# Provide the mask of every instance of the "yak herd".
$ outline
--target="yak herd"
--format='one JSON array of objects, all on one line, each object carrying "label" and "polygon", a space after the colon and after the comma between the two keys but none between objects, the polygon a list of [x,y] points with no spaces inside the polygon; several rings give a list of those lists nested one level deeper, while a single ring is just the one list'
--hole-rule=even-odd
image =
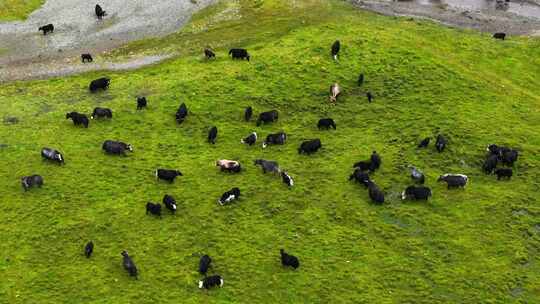
[{"label": "yak herd", "polygon": [[[369,159],[353,163],[353,172],[348,178],[365,186],[368,190],[368,194],[373,204],[384,204],[386,195],[370,177],[382,166],[382,159],[377,152],[373,151]],[[512,167],[518,158],[518,150],[492,144],[487,147],[487,154],[482,169],[487,174],[496,174],[498,179],[505,178],[509,179],[513,176]],[[423,185],[426,177],[418,168],[410,166],[410,175],[413,185],[407,187],[400,196],[404,200],[428,200],[432,195],[431,189]],[[199,262],[199,271],[204,277],[199,283],[199,288],[208,289],[215,286],[223,287],[224,279],[219,275],[206,276],[213,260],[207,255],[203,255]],[[257,159],[254,164],[261,167],[263,173],[272,173],[280,175],[283,183],[289,187],[295,185],[292,177],[285,171],[281,169],[276,161]],[[133,148],[130,144],[119,141],[107,140],[102,143],[102,150],[107,154],[127,156],[126,152],[133,153]],[[464,188],[469,180],[466,175],[446,173],[439,176],[438,181],[446,182],[448,188]],[[297,153],[309,155],[318,151],[322,146],[321,140],[317,138],[301,142]],[[222,172],[239,173],[244,169],[238,161],[222,159],[215,162]],[[158,168],[155,172],[156,178],[172,184],[178,176],[184,176],[179,170]],[[267,136],[262,144],[263,149],[271,145],[285,145],[288,135],[282,131]],[[42,177],[36,174],[22,177],[21,181],[22,187],[26,191],[33,187],[43,187],[44,181]],[[50,148],[43,148],[41,152],[42,158],[62,165],[66,162],[61,152]],[[240,188],[234,187],[222,194],[218,201],[219,205],[226,205],[240,198]],[[121,251],[123,266],[130,276],[138,277],[137,267],[127,251]],[[86,115],[78,112],[66,113],[66,119],[71,119],[74,125],[88,128],[90,121]],[[280,248],[281,265],[297,269],[300,264],[299,259]],[[91,81],[88,90],[92,93],[108,89],[111,82],[109,78],[104,77]],[[256,125],[272,123],[278,120],[279,114],[277,110],[259,113]],[[96,107],[89,119],[113,119],[112,109]],[[234,59],[250,61],[251,56],[246,49],[234,48],[227,53]],[[175,120],[179,125],[185,122],[189,113],[186,104],[182,102],[175,114]],[[337,129],[336,122],[331,118],[321,118],[316,125],[319,130]],[[329,98],[332,104],[336,104],[342,92],[338,82],[330,86]],[[174,215],[177,207],[176,200],[170,195],[164,195],[162,204]],[[448,144],[448,139],[439,133],[434,141],[437,152],[442,153]],[[146,213],[161,217],[161,204],[150,202],[146,203]],[[241,144],[254,145],[258,139],[257,133],[253,132],[241,139]],[[335,41],[331,46],[331,57],[337,61],[341,47],[340,41]],[[215,145],[218,134],[218,127],[212,126],[208,133],[208,142]],[[146,97],[141,96],[136,99],[136,110],[146,109],[148,103]],[[84,248],[85,257],[90,258],[94,250],[94,244],[90,240]],[[251,121],[254,109],[250,106],[244,109],[244,121]],[[97,4],[94,12],[99,20],[108,14]],[[50,24],[38,28],[45,35],[54,31],[54,26]],[[203,55],[208,59],[213,59],[217,56],[213,50],[206,48]],[[418,148],[427,148],[431,138],[425,138],[418,144]],[[91,54],[81,54],[82,62],[93,62]],[[362,86],[365,78],[364,74],[359,74],[357,82],[358,86]],[[372,102],[375,96],[370,92],[366,92],[368,102]],[[502,33],[496,33],[493,38],[504,39],[506,35]]]}]

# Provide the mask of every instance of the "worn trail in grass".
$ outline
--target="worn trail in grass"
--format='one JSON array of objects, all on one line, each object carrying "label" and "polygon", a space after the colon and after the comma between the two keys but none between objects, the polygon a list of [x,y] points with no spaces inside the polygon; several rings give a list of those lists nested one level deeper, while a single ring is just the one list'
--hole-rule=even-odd
[{"label": "worn trail in grass", "polygon": [[[131,44],[108,56],[123,56],[132,52],[148,54],[161,50],[179,51],[183,56],[153,67],[122,73],[107,73],[113,80],[109,91],[90,96],[87,83],[105,73],[92,73],[76,77],[6,84],[0,88],[0,117],[17,116],[20,123],[0,127],[0,195],[3,205],[0,215],[0,298],[14,303],[121,302],[243,303],[248,302],[331,303],[533,303],[539,300],[540,270],[538,252],[540,248],[539,167],[540,43],[533,39],[515,38],[502,42],[477,33],[447,29],[428,22],[385,17],[359,11],[337,1],[231,1],[217,5],[196,16],[190,26],[170,37]],[[518,148],[521,153],[512,181],[498,182],[480,171],[486,144],[499,143]],[[373,149],[383,156],[383,168],[372,177],[386,193],[387,203],[382,206],[371,205],[365,189],[347,181],[353,162],[367,158]],[[400,202],[399,194],[409,183],[407,164],[414,164],[424,171],[435,196],[427,203]],[[223,275],[225,287],[205,293],[197,290],[197,261],[205,252],[215,260],[212,272]],[[290,136],[286,146],[264,148],[240,146],[239,139],[254,130],[263,135],[284,129]],[[89,129],[76,128],[64,118],[67,111],[90,112],[96,106],[110,107],[115,113],[112,121],[92,121]],[[146,201],[159,201],[166,192],[181,202],[176,217],[166,213],[161,220],[143,214]],[[257,158],[274,159],[295,178],[295,187],[288,190],[276,176],[265,175],[251,163]],[[249,104],[258,112],[277,108],[280,122],[260,127],[242,121],[242,110]],[[471,181],[465,191],[450,191],[435,181],[440,173],[467,173]],[[125,158],[103,155],[100,144],[107,139],[123,140],[134,145],[134,153]],[[441,132],[450,138],[448,151],[416,150],[417,140]],[[221,174],[212,163],[219,158],[238,159],[247,170],[239,175]],[[42,146],[56,147],[66,155],[64,168],[43,162],[38,152]],[[152,172],[158,167],[178,168],[185,174],[172,185],[156,182]],[[131,280],[121,267],[121,250],[129,250],[141,272],[139,281]],[[297,155],[297,147],[303,139],[322,138],[323,150],[311,156]],[[45,187],[23,193],[19,181],[20,176],[40,173],[45,179]],[[242,200],[224,208],[215,203],[222,192],[234,186],[241,187]],[[282,268],[279,262],[279,247],[299,257],[302,264],[297,272]],[[234,62],[226,57],[228,47],[248,47],[252,62]],[[335,107],[328,104],[327,89],[336,80],[345,92]],[[180,127],[174,122],[174,113],[181,102],[187,103],[191,115]],[[339,128],[335,131],[317,131],[315,122],[322,117],[333,117]],[[328,48],[338,38],[343,46],[339,63],[331,61]],[[215,147],[206,143],[206,132],[212,124],[221,130]],[[216,48],[217,60],[205,61],[199,52],[205,44]],[[93,239],[96,253],[89,261],[83,257],[83,245]],[[150,108],[136,112],[135,96],[147,95]],[[359,89],[354,82],[361,71],[367,76],[365,86]],[[375,103],[367,104],[364,95],[368,89],[375,94]]]}]

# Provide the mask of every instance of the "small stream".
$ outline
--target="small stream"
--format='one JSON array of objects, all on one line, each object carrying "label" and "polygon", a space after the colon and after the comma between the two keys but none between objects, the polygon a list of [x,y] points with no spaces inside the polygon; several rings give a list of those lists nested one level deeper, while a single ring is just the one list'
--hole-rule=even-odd
[{"label": "small stream", "polygon": [[440,7],[445,7],[445,6],[469,10],[480,10],[484,11],[495,10],[500,10],[505,11],[526,17],[540,19],[540,6],[530,2],[518,0],[508,2],[495,0],[413,0],[405,2],[412,2],[424,5],[428,5]]}]

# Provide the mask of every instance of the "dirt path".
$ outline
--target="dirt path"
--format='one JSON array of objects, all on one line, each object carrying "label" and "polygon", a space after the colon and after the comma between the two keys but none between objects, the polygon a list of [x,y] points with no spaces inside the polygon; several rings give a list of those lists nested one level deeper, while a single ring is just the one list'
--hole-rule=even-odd
[{"label": "dirt path", "polygon": [[[114,70],[135,68],[158,62],[172,55],[167,53],[160,56],[136,57],[124,62],[98,62],[83,65],[79,60],[80,53],[96,53],[115,48],[127,42],[148,37],[165,35],[176,31],[187,22],[193,13],[217,1],[216,0],[99,0],[102,6],[109,14],[102,20],[98,20],[94,13],[95,2],[84,0],[48,0],[40,9],[31,14],[26,21],[0,23],[0,82],[62,76],[94,70]],[[512,35],[540,35],[540,18],[534,18],[518,15],[514,12],[443,5],[446,1],[424,0],[402,1],[378,0],[349,0],[360,8],[391,16],[410,16],[431,19],[450,26],[474,29],[491,33],[502,31]],[[52,22],[56,28],[54,33],[44,37],[36,28]],[[539,0],[528,0],[530,5],[535,5]]]},{"label": "dirt path", "polygon": [[[66,66],[63,59],[76,58],[82,53],[103,51],[117,47],[127,42],[147,37],[162,36],[176,31],[187,22],[193,13],[215,2],[214,0],[100,0],[101,5],[108,15],[102,20],[97,19],[94,12],[95,3],[84,0],[48,0],[41,8],[32,13],[26,21],[0,23],[0,82],[9,80],[64,75],[88,70],[90,67],[78,67]],[[53,22],[55,29],[54,33],[44,36],[37,27]],[[92,68],[115,68],[107,63],[94,64]],[[136,62],[155,62],[155,58],[138,58]],[[48,66],[45,70],[42,66]]]},{"label": "dirt path", "polygon": [[166,54],[168,55],[135,57],[126,61],[118,62],[112,62],[108,61],[95,63],[80,64],[78,60],[72,59],[54,59],[43,62],[36,62],[31,64],[11,65],[0,70],[0,81],[4,79],[10,81],[36,79],[42,79],[46,78],[64,76],[86,72],[100,70],[106,70],[115,71],[135,69],[141,67],[157,63],[174,56],[173,54]]},{"label": "dirt path", "polygon": [[[511,35],[529,35],[536,36],[540,35],[540,18],[531,17],[523,15],[519,15],[511,11],[507,11],[463,6],[463,7],[437,4],[433,4],[434,1],[397,1],[399,2],[380,0],[351,0],[351,2],[360,8],[391,16],[408,16],[424,18],[433,20],[449,26],[461,28],[468,28],[490,33],[499,32],[505,32]],[[534,1],[527,5],[540,8]]]}]

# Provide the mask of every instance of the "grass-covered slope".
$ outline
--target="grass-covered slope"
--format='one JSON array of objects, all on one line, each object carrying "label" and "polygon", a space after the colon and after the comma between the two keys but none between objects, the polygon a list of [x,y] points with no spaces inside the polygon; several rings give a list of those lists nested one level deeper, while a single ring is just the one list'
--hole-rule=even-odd
[{"label": "grass-covered slope", "polygon": [[[364,13],[337,1],[275,1],[233,1],[207,9],[179,34],[130,45],[110,55],[117,56],[131,52],[180,51],[181,57],[150,68],[122,73],[95,73],[67,78],[4,84],[0,87],[0,117],[15,116],[21,122],[0,127],[0,279],[0,302],[17,303],[422,303],[534,303],[540,300],[540,211],[539,202],[540,44],[537,40],[516,37],[501,43],[478,33],[448,29],[431,23]],[[383,168],[372,177],[386,192],[387,202],[382,207],[370,204],[366,189],[347,181],[353,163],[368,157],[373,149],[383,156]],[[506,144],[522,152],[511,181],[499,182],[479,170],[488,143]],[[401,202],[398,195],[409,183],[407,164],[415,164],[427,174],[434,196],[428,203]],[[214,259],[212,272],[223,275],[225,287],[205,293],[197,289],[199,256],[205,252]],[[114,112],[113,121],[92,121],[88,129],[77,128],[64,118],[67,111],[91,112],[95,106],[110,107]],[[290,136],[286,145],[263,148],[240,145],[239,140],[253,130],[263,135],[284,129]],[[252,164],[256,157],[275,160],[295,178],[295,186],[289,191],[277,176],[264,175]],[[159,201],[166,192],[181,202],[176,217],[165,212],[162,220],[144,214],[146,201]],[[279,123],[260,127],[242,121],[242,110],[249,104],[258,112],[276,108],[280,113]],[[104,155],[100,146],[105,139],[123,140],[134,145],[134,153],[125,158]],[[421,137],[445,133],[451,142],[444,153],[414,148]],[[471,181],[465,190],[450,190],[435,181],[440,173],[466,173]],[[220,174],[213,162],[220,158],[241,160],[247,170],[239,175]],[[156,182],[152,172],[158,167],[178,168],[185,174],[172,185]],[[62,167],[41,161],[40,149],[46,145],[63,151],[67,164]],[[140,270],[140,280],[132,280],[122,268],[120,252],[128,249]],[[244,194],[239,202],[222,208],[216,202],[222,191],[238,185]],[[297,148],[302,139],[321,138],[324,149],[311,156],[297,155]],[[92,96],[87,91],[89,81],[105,74],[113,80],[109,91]],[[20,176],[41,173],[46,186],[23,193],[19,180]],[[280,267],[279,247],[299,256],[302,266],[296,271]],[[248,47],[252,62],[232,62],[226,55],[228,47]],[[328,104],[327,89],[336,80],[345,92],[335,107]],[[191,116],[180,126],[174,122],[174,113],[181,102],[187,103]],[[315,124],[320,117],[334,117],[338,131],[318,131]],[[338,38],[343,45],[339,63],[331,60],[328,47]],[[206,44],[215,47],[218,57],[216,61],[204,61],[200,48]],[[220,132],[216,146],[206,144],[206,131],[215,124]],[[135,96],[148,95],[149,110],[135,111]],[[88,261],[83,255],[83,245],[93,239],[96,253]],[[354,82],[361,71],[367,76],[364,88],[358,88]],[[364,93],[369,89],[375,94],[375,103],[367,104]]]},{"label": "grass-covered slope", "polygon": [[45,1],[43,0],[0,0],[0,21],[9,21],[20,20],[24,19],[33,11],[41,6]]}]

